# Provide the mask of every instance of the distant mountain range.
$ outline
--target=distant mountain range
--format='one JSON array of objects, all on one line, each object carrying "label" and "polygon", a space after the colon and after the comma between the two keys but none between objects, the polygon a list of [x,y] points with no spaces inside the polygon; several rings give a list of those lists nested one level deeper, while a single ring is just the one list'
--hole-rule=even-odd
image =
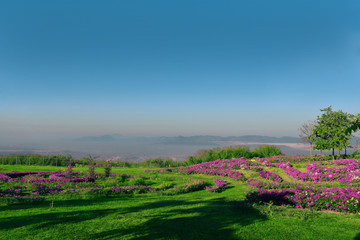
[{"label": "distant mountain range", "polygon": [[165,137],[135,137],[116,134],[111,135],[86,136],[74,139],[74,141],[81,142],[107,142],[130,141],[150,142],[169,143],[179,144],[182,143],[190,143],[188,144],[197,143],[207,143],[224,141],[245,142],[273,143],[299,143],[301,138],[293,137],[275,137],[254,135],[236,136],[231,136],[225,137],[209,135],[191,136],[185,137],[187,136]]}]

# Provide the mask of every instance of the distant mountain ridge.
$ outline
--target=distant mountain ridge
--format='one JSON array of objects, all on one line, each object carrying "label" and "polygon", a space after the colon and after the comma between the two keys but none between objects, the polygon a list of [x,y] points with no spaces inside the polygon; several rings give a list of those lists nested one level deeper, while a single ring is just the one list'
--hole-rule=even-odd
[{"label": "distant mountain ridge", "polygon": [[281,137],[275,137],[255,135],[233,136],[224,137],[211,135],[186,136],[166,137],[143,137],[145,136],[137,137],[128,136],[117,134],[110,135],[86,136],[74,139],[74,141],[89,142],[106,142],[129,141],[141,141],[167,143],[204,143],[224,141],[250,142],[269,143],[300,143],[300,138],[287,136]]}]

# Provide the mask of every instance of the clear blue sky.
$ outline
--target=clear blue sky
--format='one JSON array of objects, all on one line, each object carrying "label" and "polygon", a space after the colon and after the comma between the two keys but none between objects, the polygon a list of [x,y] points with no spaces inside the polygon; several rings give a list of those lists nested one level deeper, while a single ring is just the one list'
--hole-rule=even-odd
[{"label": "clear blue sky", "polygon": [[25,1],[8,0],[0,3],[0,133],[2,137],[27,135],[74,136],[118,133],[128,135],[166,136],[207,134],[224,136],[253,134],[276,136],[297,136],[300,124],[305,121],[315,119],[321,109],[332,105],[334,109],[354,113],[360,112],[360,1],[303,0],[285,1],[238,1],[88,1]]}]

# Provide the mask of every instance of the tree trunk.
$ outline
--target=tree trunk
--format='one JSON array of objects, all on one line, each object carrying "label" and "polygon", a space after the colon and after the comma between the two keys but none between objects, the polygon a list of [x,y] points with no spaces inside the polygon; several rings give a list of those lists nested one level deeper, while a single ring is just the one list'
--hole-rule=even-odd
[{"label": "tree trunk", "polygon": [[311,143],[310,145],[310,156],[314,155],[313,154],[313,148]]},{"label": "tree trunk", "polygon": [[332,148],[332,153],[333,161],[335,159],[334,150],[334,148]]}]

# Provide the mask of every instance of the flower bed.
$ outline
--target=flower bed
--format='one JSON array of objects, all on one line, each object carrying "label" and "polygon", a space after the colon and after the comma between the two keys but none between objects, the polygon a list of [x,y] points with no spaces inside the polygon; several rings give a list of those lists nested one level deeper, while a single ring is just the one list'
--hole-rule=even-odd
[{"label": "flower bed", "polygon": [[261,177],[267,180],[273,180],[271,181],[281,182],[283,181],[281,177],[278,175],[272,172],[266,171],[261,171],[259,172],[260,176]]},{"label": "flower bed", "polygon": [[328,210],[340,212],[349,212],[354,213],[360,211],[360,188],[354,189],[350,187],[346,188],[326,188],[322,187],[318,188],[314,187],[300,187],[296,188],[275,190],[269,190],[262,188],[247,194],[246,199],[252,202],[272,202],[278,205],[291,205],[297,208],[310,208],[316,210]]},{"label": "flower bed", "polygon": [[[74,172],[70,172],[69,177],[65,177],[66,172],[57,171],[55,172],[23,172],[1,173],[0,176],[0,202],[16,202],[26,200],[42,200],[47,196],[61,194],[92,194],[96,193],[107,194],[113,193],[116,194],[121,193],[125,194],[134,193],[145,193],[155,191],[155,188],[141,184],[146,182],[139,176],[136,178],[126,174],[119,175],[115,174],[110,174],[107,178],[103,175],[99,174],[95,174],[95,177],[84,176],[84,173]],[[121,184],[127,186],[120,186]]]},{"label": "flower bed", "polygon": [[225,190],[228,186],[228,185],[225,181],[225,180],[218,179],[214,179],[214,187],[206,187],[206,190],[210,192],[219,193]]},{"label": "flower bed", "polygon": [[307,172],[302,172],[294,168],[287,162],[277,163],[276,166],[283,170],[286,174],[296,179],[304,182],[308,181],[315,182],[333,182],[335,181],[346,184],[356,183],[360,182],[360,164],[355,164],[351,163],[341,168],[320,166],[316,164],[311,164],[307,165]]}]

